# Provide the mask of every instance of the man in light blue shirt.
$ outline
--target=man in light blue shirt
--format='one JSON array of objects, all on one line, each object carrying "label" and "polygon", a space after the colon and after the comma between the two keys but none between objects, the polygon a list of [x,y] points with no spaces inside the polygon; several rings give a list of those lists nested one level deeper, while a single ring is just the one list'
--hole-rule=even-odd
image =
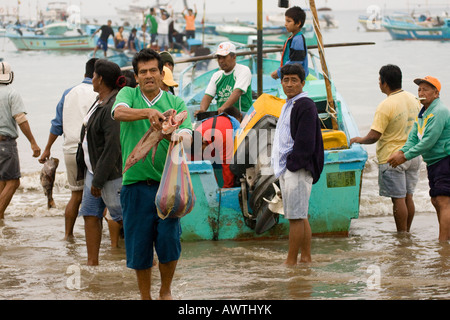
[{"label": "man in light blue shirt", "polygon": [[279,179],[284,211],[284,217],[289,220],[289,249],[285,265],[296,265],[299,252],[301,252],[300,262],[311,262],[311,240],[312,234],[308,219],[309,201],[312,185],[318,181],[324,165],[324,151],[321,127],[316,105],[302,90],[305,84],[305,73],[301,64],[289,64],[281,67],[281,83],[288,100],[283,108],[277,124],[274,140],[271,160],[275,175]]},{"label": "man in light blue shirt", "polygon": [[282,109],[279,119],[277,123],[277,129],[275,133],[274,142],[273,147],[271,163],[274,170],[274,175],[278,178],[286,171],[286,167],[287,159],[288,155],[292,152],[294,143],[291,133],[291,127],[290,123],[291,119],[291,112],[295,101],[303,97],[307,97],[307,92],[303,92],[290,99],[288,99]]}]

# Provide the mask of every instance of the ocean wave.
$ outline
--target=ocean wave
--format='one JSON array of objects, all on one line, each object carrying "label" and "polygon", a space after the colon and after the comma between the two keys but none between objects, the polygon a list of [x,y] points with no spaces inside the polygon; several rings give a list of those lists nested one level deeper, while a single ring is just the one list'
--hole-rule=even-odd
[{"label": "ocean wave", "polygon": [[[378,178],[378,163],[375,155],[370,155],[366,163],[363,174],[363,178],[361,191],[360,210],[360,217],[371,216],[379,216],[392,215],[392,202],[390,198],[381,196],[379,195]],[[429,195],[429,190],[426,165],[423,161],[419,171],[419,180],[414,195],[414,201],[417,214],[418,213],[433,212],[434,208],[431,203]]]},{"label": "ocean wave", "polygon": [[[40,172],[35,172],[31,173],[23,173],[20,186],[8,210],[12,215],[19,216],[50,216],[63,215],[66,204],[70,197],[70,192],[65,172],[57,172],[55,179],[54,190],[53,190],[56,208],[47,210],[47,199],[44,194],[40,181]],[[379,196],[378,191],[378,163],[375,155],[370,155],[366,163],[363,174],[363,179],[361,191],[360,212],[360,217],[385,216],[392,215],[392,203],[390,198]],[[435,211],[430,201],[426,165],[422,161],[419,180],[414,197],[415,206],[418,213],[431,212]]]}]

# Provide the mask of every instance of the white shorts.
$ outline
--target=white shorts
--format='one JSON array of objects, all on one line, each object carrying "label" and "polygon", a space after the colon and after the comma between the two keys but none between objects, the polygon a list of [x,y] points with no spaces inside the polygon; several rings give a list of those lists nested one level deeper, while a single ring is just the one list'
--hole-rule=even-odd
[{"label": "white shorts", "polygon": [[76,154],[64,154],[64,158],[66,169],[67,178],[70,192],[71,191],[82,191],[84,187],[84,180],[77,181],[77,169]]},{"label": "white shorts", "polygon": [[313,178],[310,172],[304,169],[301,169],[295,172],[292,172],[287,169],[279,178],[285,216],[286,219],[307,219],[308,217],[309,201],[311,193]]},{"label": "white shorts", "polygon": [[169,45],[169,38],[168,34],[158,34],[158,46],[161,48],[168,47]]}]

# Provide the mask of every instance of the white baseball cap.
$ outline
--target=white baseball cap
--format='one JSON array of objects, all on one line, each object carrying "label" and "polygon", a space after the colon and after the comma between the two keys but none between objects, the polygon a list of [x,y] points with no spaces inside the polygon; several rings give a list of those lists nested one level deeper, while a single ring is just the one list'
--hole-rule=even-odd
[{"label": "white baseball cap", "polygon": [[236,53],[236,46],[230,42],[223,42],[221,43],[220,43],[216,52],[215,55],[226,56],[231,53]]},{"label": "white baseball cap", "polygon": [[12,83],[14,76],[13,71],[12,73],[11,66],[6,62],[0,62],[0,83],[3,84],[8,84]]}]

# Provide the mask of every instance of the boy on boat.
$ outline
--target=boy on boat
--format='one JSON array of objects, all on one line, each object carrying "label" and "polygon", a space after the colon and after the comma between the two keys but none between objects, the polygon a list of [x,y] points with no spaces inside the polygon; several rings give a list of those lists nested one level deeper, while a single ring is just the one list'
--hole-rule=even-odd
[{"label": "boy on boat", "polygon": [[304,10],[297,6],[295,6],[288,9],[285,13],[285,26],[287,30],[291,35],[286,41],[283,48],[280,67],[271,74],[273,79],[277,79],[281,78],[281,69],[284,65],[289,64],[297,63],[301,64],[305,72],[306,81],[308,80],[309,72],[307,52],[307,48],[304,36],[300,32],[304,25],[306,18],[306,14]]},{"label": "boy on boat", "polygon": [[289,220],[289,247],[288,254],[285,264],[289,266],[296,265],[299,252],[301,252],[300,262],[311,262],[311,240],[312,234],[308,219],[309,201],[312,185],[318,181],[324,165],[324,148],[320,122],[316,106],[303,90],[305,83],[305,72],[300,64],[289,64],[281,67],[281,83],[287,98],[286,102],[282,109],[276,128],[273,146],[271,162],[275,176],[279,179],[282,196],[285,218]]},{"label": "boy on boat", "polygon": [[387,160],[390,165],[395,168],[411,159],[421,155],[427,166],[427,171],[430,189],[429,193],[431,198],[431,201],[436,210],[439,223],[439,241],[445,242],[450,240],[450,125],[450,112],[440,99],[441,84],[438,79],[430,76],[416,79],[413,81],[419,86],[418,91],[419,98],[423,106],[418,115],[406,142],[404,146]]}]

